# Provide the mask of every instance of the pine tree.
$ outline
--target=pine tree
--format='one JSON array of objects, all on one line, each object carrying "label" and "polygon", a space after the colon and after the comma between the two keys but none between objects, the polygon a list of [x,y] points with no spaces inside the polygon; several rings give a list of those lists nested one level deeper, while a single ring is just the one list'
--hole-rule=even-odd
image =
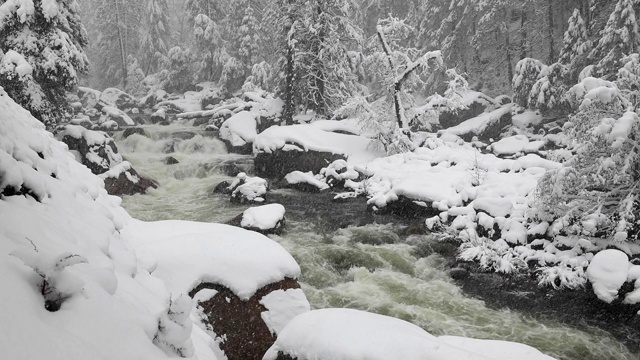
[{"label": "pine tree", "polygon": [[597,62],[596,70],[598,75],[606,78],[614,76],[621,65],[621,60],[624,55],[629,55],[637,51],[640,46],[640,35],[634,9],[634,0],[618,0],[614,10],[611,14],[597,44],[589,56],[595,62]]},{"label": "pine tree", "polygon": [[148,0],[146,8],[147,12],[144,21],[145,23],[141,41],[142,59],[143,70],[145,75],[158,70],[159,63],[166,58],[169,48],[170,35],[168,9],[167,0]]},{"label": "pine tree", "polygon": [[591,47],[591,43],[588,38],[587,29],[578,9],[574,9],[574,12],[568,22],[568,28],[564,35],[563,46],[560,52],[558,62],[569,67],[568,72],[574,81],[578,73],[583,69],[586,64],[586,56]]},{"label": "pine tree", "polygon": [[83,49],[88,43],[86,31],[79,18],[77,1],[73,0],[47,1],[36,0],[31,4],[16,0],[0,0],[0,58],[4,58],[6,53],[13,51],[26,60],[31,68],[31,80],[22,76],[23,81],[16,82],[15,73],[0,72],[0,85],[25,108],[31,111],[33,115],[47,125],[54,125],[69,115],[69,109],[65,99],[65,92],[74,88],[78,81],[78,74],[87,72],[89,63]]},{"label": "pine tree", "polygon": [[238,49],[238,56],[246,68],[250,69],[258,57],[258,28],[259,26],[258,21],[255,16],[254,10],[250,2],[244,12],[244,16],[242,20],[242,23],[238,31],[240,42]]}]

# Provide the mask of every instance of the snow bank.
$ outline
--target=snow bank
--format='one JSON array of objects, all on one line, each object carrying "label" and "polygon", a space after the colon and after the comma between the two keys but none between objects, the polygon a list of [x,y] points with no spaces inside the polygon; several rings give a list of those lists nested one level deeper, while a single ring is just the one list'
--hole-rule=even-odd
[{"label": "snow bank", "polygon": [[154,275],[164,280],[170,293],[177,294],[188,292],[204,281],[222,285],[228,288],[243,300],[249,299],[257,290],[266,285],[288,278],[299,278],[300,268],[290,254],[274,241],[260,234],[240,228],[223,224],[201,223],[185,221],[169,221],[147,222],[134,221],[124,229],[124,233],[135,239],[134,246],[137,252],[152,255],[156,262],[151,259],[145,266],[152,271]]},{"label": "snow bank", "polygon": [[586,274],[593,287],[594,292],[598,298],[605,302],[610,303],[617,298],[618,291],[627,280],[629,268],[629,262],[628,257],[624,252],[613,249],[608,249],[598,252],[592,259],[587,269]]},{"label": "snow bank", "polygon": [[378,155],[381,155],[369,150],[372,140],[363,136],[359,136],[343,134],[325,131],[316,126],[310,125],[294,125],[290,126],[272,126],[256,136],[254,140],[254,153],[264,152],[269,153],[285,148],[286,144],[288,149],[296,148],[300,151],[312,151],[327,152],[344,155],[351,162],[360,163],[372,160]]},{"label": "snow bank", "polygon": [[269,204],[261,206],[249,208],[243,212],[243,216],[241,222],[241,226],[244,228],[256,228],[262,230],[275,229],[284,218],[285,208],[280,204]]},{"label": "snow bank", "polygon": [[[142,267],[132,245],[133,238],[121,231],[132,219],[120,206],[120,198],[109,196],[104,189],[103,181],[74,159],[65,145],[55,140],[42,124],[14,102],[0,88],[0,273],[0,299],[4,313],[0,326],[0,346],[4,357],[14,359],[64,358],[69,359],[113,359],[172,358],[176,354],[168,354],[152,343],[157,333],[160,315],[168,311],[170,294],[161,280]],[[215,360],[213,340],[197,326],[189,335],[199,357]],[[40,292],[45,283],[48,291],[44,297]],[[51,311],[58,305],[61,309],[56,312],[47,311],[46,304]]]},{"label": "snow bank", "polygon": [[491,359],[548,360],[553,359],[526,345],[500,341],[487,341],[452,337],[438,338],[412,324],[398,319],[351,309],[323,309],[305,313],[293,319],[280,334],[275,343],[264,356],[263,360],[275,360],[279,352],[302,360],[321,359],[344,360],[362,359],[371,360],[386,360],[390,359],[417,360],[486,360]]}]

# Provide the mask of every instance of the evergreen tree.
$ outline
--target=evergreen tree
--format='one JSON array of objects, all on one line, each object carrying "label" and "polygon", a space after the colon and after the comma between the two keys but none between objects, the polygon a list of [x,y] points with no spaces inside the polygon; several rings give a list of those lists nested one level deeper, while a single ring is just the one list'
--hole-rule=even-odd
[{"label": "evergreen tree", "polygon": [[526,58],[518,62],[515,69],[515,74],[513,78],[512,85],[514,96],[514,102],[521,106],[525,107],[528,105],[530,93],[534,85],[541,76],[541,73],[545,67],[538,59]]},{"label": "evergreen tree", "polygon": [[568,22],[568,27],[564,35],[563,46],[560,52],[558,62],[569,67],[568,71],[573,80],[586,64],[586,56],[591,46],[591,44],[588,38],[587,29],[578,9],[574,9],[573,13]]},{"label": "evergreen tree", "polygon": [[614,10],[611,14],[604,28],[601,33],[600,39],[595,47],[589,56],[597,63],[596,70],[598,75],[606,78],[614,76],[621,65],[621,60],[624,55],[629,55],[637,51],[640,46],[640,36],[634,8],[634,0],[618,0]]},{"label": "evergreen tree", "polygon": [[[0,86],[4,87],[8,94],[45,124],[53,125],[68,116],[69,110],[65,97],[65,92],[74,89],[78,81],[78,73],[85,73],[88,68],[88,60],[83,50],[87,43],[87,35],[78,15],[78,3],[74,0],[46,1],[36,0],[31,3],[15,0],[0,0],[0,56],[4,65],[0,75]],[[29,73],[9,64],[16,62],[21,56],[32,69]],[[17,54],[7,59],[7,54]]]},{"label": "evergreen tree", "polygon": [[166,0],[148,0],[146,9],[147,11],[145,18],[141,43],[142,56],[143,62],[143,70],[145,75],[157,71],[161,61],[166,58],[168,52],[170,36],[169,25],[168,6]]},{"label": "evergreen tree", "polygon": [[242,23],[238,31],[240,42],[238,49],[238,56],[246,68],[249,69],[256,61],[258,57],[258,44],[259,40],[258,35],[258,30],[259,26],[258,21],[255,16],[254,10],[249,1],[243,15]]}]

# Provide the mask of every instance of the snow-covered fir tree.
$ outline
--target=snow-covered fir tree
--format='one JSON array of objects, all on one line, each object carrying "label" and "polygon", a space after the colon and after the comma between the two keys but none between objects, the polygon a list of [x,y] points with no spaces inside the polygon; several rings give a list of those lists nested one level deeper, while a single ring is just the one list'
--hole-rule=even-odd
[{"label": "snow-covered fir tree", "polygon": [[640,35],[634,6],[635,0],[618,0],[614,10],[609,17],[605,27],[601,32],[599,41],[590,54],[589,57],[597,64],[595,69],[598,75],[607,78],[614,77],[621,64],[620,61],[624,55],[629,55],[637,51],[640,46]]},{"label": "snow-covered fir tree", "polygon": [[515,73],[513,77],[512,85],[514,97],[514,102],[521,106],[526,107],[528,103],[531,90],[540,77],[540,75],[545,65],[537,59],[529,58],[525,58],[518,62],[515,68]]},{"label": "snow-covered fir tree", "polygon": [[572,77],[572,80],[576,78],[578,73],[583,69],[586,64],[587,59],[587,55],[590,51],[591,43],[588,37],[587,29],[579,10],[574,8],[573,14],[568,21],[568,27],[564,34],[563,42],[563,46],[560,52],[558,62],[569,67],[568,71]]},{"label": "snow-covered fir tree", "polygon": [[[46,1],[37,0],[28,2],[13,0],[1,0],[0,5],[0,59],[3,64],[0,74],[0,86],[4,87],[8,94],[19,102],[37,118],[48,125],[53,125],[67,117],[70,111],[65,99],[65,91],[74,89],[78,82],[78,74],[88,71],[88,60],[83,49],[87,44],[88,38],[78,13],[78,3],[74,0]],[[27,72],[24,66],[10,67],[11,63],[20,62],[20,56],[32,68]]]},{"label": "snow-covered fir tree", "polygon": [[167,0],[148,0],[146,7],[146,13],[144,17],[144,23],[141,42],[142,59],[142,67],[145,75],[158,70],[163,61],[166,61],[170,43],[170,22],[168,12]]}]

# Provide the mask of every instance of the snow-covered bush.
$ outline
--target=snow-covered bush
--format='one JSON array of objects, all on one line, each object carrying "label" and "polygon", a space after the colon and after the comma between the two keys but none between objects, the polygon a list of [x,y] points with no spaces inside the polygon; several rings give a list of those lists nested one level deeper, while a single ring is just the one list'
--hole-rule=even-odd
[{"label": "snow-covered bush", "polygon": [[523,107],[526,107],[528,103],[530,93],[534,85],[538,80],[545,65],[538,60],[530,58],[526,58],[519,61],[516,66],[514,76],[512,81],[512,85],[514,96],[514,102]]},{"label": "snow-covered bush", "polygon": [[594,101],[586,105],[581,106],[579,111],[570,117],[565,129],[573,143],[574,156],[560,169],[547,172],[539,184],[537,202],[533,212],[535,218],[556,224],[560,233],[614,238],[619,241],[637,239],[640,219],[640,200],[638,196],[638,182],[640,178],[640,148],[637,135],[640,130],[638,115],[633,112],[622,112],[617,103]]},{"label": "snow-covered bush", "polygon": [[623,93],[626,98],[630,100],[634,109],[637,109],[640,104],[640,54],[635,53],[625,57],[622,61],[624,65],[618,70],[616,83],[618,87]]},{"label": "snow-covered bush", "polygon": [[190,316],[192,305],[192,300],[187,294],[181,294],[178,298],[169,300],[169,305],[166,312],[161,314],[158,324],[158,330],[153,340],[155,344],[167,352],[176,354],[184,358],[193,356],[194,352],[193,344],[191,339],[192,323]]},{"label": "snow-covered bush", "polygon": [[86,258],[77,254],[63,253],[57,256],[38,249],[31,241],[32,248],[17,250],[11,254],[21,259],[25,264],[33,269],[42,279],[42,283],[39,285],[41,293],[45,301],[44,306],[48,311],[54,312],[59,310],[63,302],[81,290],[84,284],[82,280],[68,271],[64,271],[69,267],[78,264],[87,262]]},{"label": "snow-covered bush", "polygon": [[529,107],[542,110],[548,110],[561,108],[565,100],[564,96],[567,90],[565,83],[565,78],[568,74],[568,68],[560,63],[555,63],[547,67],[544,67],[540,73],[540,77],[534,84],[529,94],[528,103]]}]

